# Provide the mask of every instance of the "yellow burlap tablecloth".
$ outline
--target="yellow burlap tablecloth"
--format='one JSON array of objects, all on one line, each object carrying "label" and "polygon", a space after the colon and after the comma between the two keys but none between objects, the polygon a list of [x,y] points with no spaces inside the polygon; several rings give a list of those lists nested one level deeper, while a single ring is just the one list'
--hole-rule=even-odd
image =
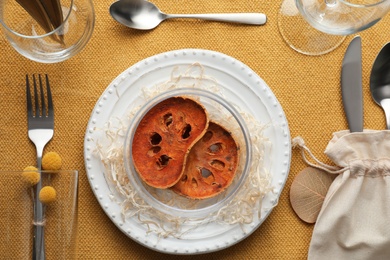
[{"label": "yellow burlap tablecloth", "polygon": [[[341,46],[330,54],[314,57],[305,56],[290,49],[280,37],[277,26],[277,15],[281,1],[254,0],[250,1],[218,0],[199,0],[195,1],[177,0],[169,1],[153,0],[166,13],[247,12],[264,12],[269,17],[265,26],[251,26],[190,20],[172,20],[162,23],[157,29],[150,31],[137,31],[121,26],[110,17],[108,9],[113,0],[95,0],[96,24],[92,39],[80,54],[60,64],[41,64],[30,61],[20,55],[9,45],[4,36],[0,37],[0,170],[21,169],[35,162],[35,148],[27,136],[25,101],[25,74],[46,73],[50,75],[55,108],[55,135],[45,151],[56,151],[62,156],[64,169],[76,169],[80,171],[79,208],[78,259],[202,259],[206,256],[172,256],[156,252],[139,245],[119,230],[104,213],[93,193],[88,181],[84,165],[83,149],[84,135],[91,112],[101,94],[114,78],[130,66],[143,59],[162,52],[185,48],[209,49],[227,54],[245,63],[257,73],[270,87],[280,102],[286,114],[292,137],[302,136],[315,154],[323,161],[328,161],[323,152],[333,132],[347,128],[341,100],[340,81],[341,62],[346,48],[353,36],[349,36]],[[298,220],[289,203],[289,188],[294,178],[305,166],[298,151],[293,151],[291,167],[288,179],[277,206],[263,224],[250,236],[241,242],[224,250],[206,255],[212,259],[306,259],[313,226]],[[374,59],[382,46],[390,39],[389,30],[390,14],[378,24],[361,34],[363,47],[364,128],[385,129],[384,112],[372,101],[369,90],[369,75]]]}]

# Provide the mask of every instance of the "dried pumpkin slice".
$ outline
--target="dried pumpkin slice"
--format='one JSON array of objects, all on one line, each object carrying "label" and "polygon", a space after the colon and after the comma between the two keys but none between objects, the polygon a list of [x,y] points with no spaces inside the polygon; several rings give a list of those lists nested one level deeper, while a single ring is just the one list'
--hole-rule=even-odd
[{"label": "dried pumpkin slice", "polygon": [[185,166],[187,156],[191,148],[203,135],[207,129],[208,125],[208,118],[207,113],[203,106],[197,102],[189,98],[183,97],[171,97],[157,104],[149,110],[141,120],[135,132],[132,144],[132,152],[133,162],[136,170],[144,182],[153,187],[163,189],[171,187],[180,179]]},{"label": "dried pumpkin slice", "polygon": [[204,199],[212,197],[222,192],[232,183],[237,169],[239,157],[239,147],[231,134],[224,128],[216,123],[210,122],[207,131],[204,135],[192,148],[187,158],[187,163],[183,175],[176,185],[171,189],[177,193],[193,199]]}]

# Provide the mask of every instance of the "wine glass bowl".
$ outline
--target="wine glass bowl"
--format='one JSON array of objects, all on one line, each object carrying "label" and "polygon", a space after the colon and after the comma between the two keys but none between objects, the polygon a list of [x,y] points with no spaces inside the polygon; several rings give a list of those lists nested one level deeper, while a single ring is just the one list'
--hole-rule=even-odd
[{"label": "wine glass bowl", "polygon": [[362,31],[372,26],[376,23],[389,11],[390,5],[390,1],[384,0],[314,0],[309,1],[305,0],[296,0],[297,7],[301,14],[312,27],[329,34],[344,35],[348,35]]},{"label": "wine glass bowl", "polygon": [[344,40],[345,36],[359,32],[371,27],[383,18],[390,11],[390,0],[284,0],[280,9],[278,20],[279,31],[284,39],[291,47],[299,52],[310,55],[320,55],[331,51],[338,47]]}]

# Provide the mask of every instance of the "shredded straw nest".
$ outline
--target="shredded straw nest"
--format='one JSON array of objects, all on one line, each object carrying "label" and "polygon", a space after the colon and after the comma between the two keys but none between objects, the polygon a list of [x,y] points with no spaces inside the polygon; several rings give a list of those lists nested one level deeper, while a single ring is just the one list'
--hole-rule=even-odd
[{"label": "shredded straw nest", "polygon": [[[272,192],[271,177],[269,173],[270,163],[265,160],[265,155],[271,151],[271,143],[263,134],[267,126],[263,125],[246,112],[241,111],[239,107],[234,106],[240,113],[247,125],[252,143],[252,158],[249,173],[243,184],[236,194],[234,198],[217,211],[199,218],[176,216],[164,213],[145,202],[137,188],[133,186],[126,173],[124,157],[124,142],[127,130],[132,119],[140,107],[133,108],[126,112],[124,118],[111,118],[106,124],[100,139],[96,141],[95,155],[100,159],[105,168],[104,174],[111,191],[109,195],[112,201],[119,204],[122,210],[122,218],[124,222],[130,219],[136,220],[147,228],[147,233],[154,233],[163,238],[170,237],[181,238],[186,234],[194,231],[199,227],[211,222],[225,225],[244,224],[250,224],[256,219],[261,219],[262,200],[267,193]],[[183,72],[176,68],[172,71],[170,80],[162,84],[143,88],[142,98],[145,102],[166,91],[181,88],[200,88],[224,96],[217,84],[216,80],[210,78],[204,75],[203,68],[200,64],[193,64]],[[165,203],[180,206],[180,203],[186,203],[185,208],[197,208],[197,203],[203,203],[200,201],[187,199],[177,195],[172,195],[173,191],[167,190],[167,197],[160,199]],[[184,78],[191,78],[193,84],[183,83]],[[241,129],[234,129],[228,128],[233,134]],[[218,119],[229,123],[228,118]],[[211,112],[211,119],[218,120]],[[244,140],[237,140],[239,144]]]}]

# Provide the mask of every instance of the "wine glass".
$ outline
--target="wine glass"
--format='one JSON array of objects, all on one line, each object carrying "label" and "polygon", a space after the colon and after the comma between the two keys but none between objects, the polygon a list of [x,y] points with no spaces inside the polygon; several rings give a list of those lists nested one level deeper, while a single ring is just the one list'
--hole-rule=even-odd
[{"label": "wine glass", "polygon": [[279,11],[278,22],[279,31],[288,45],[298,52],[309,55],[319,55],[327,53],[338,47],[343,41],[347,35],[353,34],[366,29],[374,25],[390,11],[390,0],[284,0]]}]

